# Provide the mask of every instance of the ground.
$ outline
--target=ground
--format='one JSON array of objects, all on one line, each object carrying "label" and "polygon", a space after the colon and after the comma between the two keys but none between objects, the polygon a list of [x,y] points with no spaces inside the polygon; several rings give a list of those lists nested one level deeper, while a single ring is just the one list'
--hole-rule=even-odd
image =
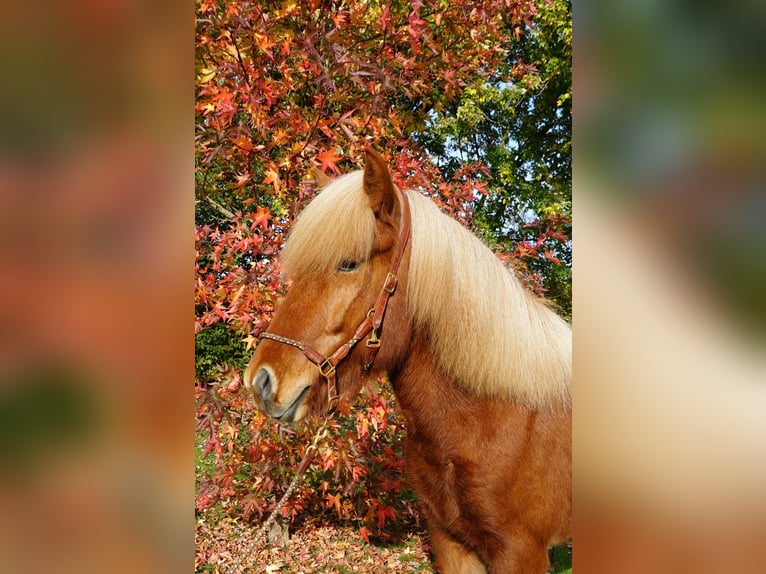
[{"label": "ground", "polygon": [[[286,547],[279,544],[261,544],[261,550],[254,549],[251,542],[256,529],[235,520],[217,517],[215,523],[209,523],[204,515],[197,519],[195,534],[196,554],[195,569],[197,573],[227,574],[231,572],[294,574],[324,573],[333,574],[398,574],[424,572],[431,573],[432,569],[426,532],[413,532],[395,543],[383,545],[365,543],[354,528],[318,523],[307,523],[291,535]],[[571,573],[571,549],[562,547],[554,551],[552,571],[560,574]]]},{"label": "ground", "polygon": [[195,536],[197,559],[196,572],[226,573],[236,571],[237,560],[241,560],[239,567],[249,567],[244,571],[256,573],[305,574],[318,572],[340,574],[353,573],[376,574],[398,574],[420,572],[432,572],[431,561],[421,536],[413,534],[394,545],[378,545],[365,543],[354,528],[317,524],[306,524],[291,536],[286,546],[275,544],[265,544],[260,551],[253,551],[250,547],[255,528],[244,528],[242,524],[229,519],[224,519],[214,525],[207,524],[203,518],[198,518]]}]

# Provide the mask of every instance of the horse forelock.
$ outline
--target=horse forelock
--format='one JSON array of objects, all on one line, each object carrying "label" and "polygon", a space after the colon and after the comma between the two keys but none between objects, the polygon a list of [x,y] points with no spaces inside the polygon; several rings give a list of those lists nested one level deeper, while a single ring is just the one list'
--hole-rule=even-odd
[{"label": "horse forelock", "polygon": [[362,261],[368,258],[372,249],[375,230],[375,219],[362,188],[363,171],[356,171],[335,179],[314,198],[298,217],[288,236],[282,256],[283,271],[288,279],[300,274],[321,275],[334,271],[343,261]]},{"label": "horse forelock", "polygon": [[476,237],[456,221],[443,214],[431,200],[415,192],[408,192],[412,209],[412,244],[407,284],[408,310],[414,325],[427,333],[437,363],[465,389],[478,395],[520,401],[536,407],[569,402],[571,394],[571,328],[547,306],[531,295],[493,253]]}]

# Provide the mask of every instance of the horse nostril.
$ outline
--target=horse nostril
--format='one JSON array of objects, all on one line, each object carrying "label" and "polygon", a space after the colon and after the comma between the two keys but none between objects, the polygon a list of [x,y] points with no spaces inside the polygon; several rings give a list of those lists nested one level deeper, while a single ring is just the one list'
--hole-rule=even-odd
[{"label": "horse nostril", "polygon": [[257,373],[253,381],[253,391],[265,401],[268,397],[271,391],[272,387],[271,381],[269,373],[265,369],[261,368]]}]

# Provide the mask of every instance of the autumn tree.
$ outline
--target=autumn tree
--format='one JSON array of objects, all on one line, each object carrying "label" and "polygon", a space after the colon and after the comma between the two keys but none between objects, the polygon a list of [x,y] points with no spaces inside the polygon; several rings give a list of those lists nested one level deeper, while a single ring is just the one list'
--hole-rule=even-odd
[{"label": "autumn tree", "polygon": [[461,98],[430,117],[427,129],[414,136],[436,160],[443,175],[452,176],[466,164],[477,163],[487,167],[482,179],[486,184],[485,193],[474,204],[474,228],[487,241],[510,255],[517,271],[533,289],[555,303],[564,317],[571,318],[571,27],[571,3],[567,0],[537,3],[524,34],[512,25],[505,27],[506,36],[513,37],[502,64],[490,75],[466,86]]},{"label": "autumn tree", "polygon": [[[430,195],[458,220],[475,228],[506,252],[503,256],[527,274],[531,288],[543,291],[552,272],[537,273],[533,260],[568,267],[568,135],[552,127],[549,135],[531,133],[544,118],[564,126],[570,109],[566,96],[567,52],[553,41],[553,31],[569,13],[559,11],[538,21],[543,5],[527,0],[415,0],[411,2],[323,0],[246,1],[197,0],[196,49],[196,273],[197,407],[199,460],[197,508],[202,510],[221,503],[232,513],[256,521],[271,508],[307,447],[307,425],[299,425],[289,434],[251,410],[242,391],[239,372],[256,342],[255,333],[269,322],[275,300],[282,290],[277,257],[294,216],[316,191],[301,182],[312,165],[333,176],[359,167],[364,148],[371,145],[389,157],[396,182]],[[389,389],[374,383],[364,390],[363,406],[339,418],[333,438],[307,472],[307,481],[283,512],[295,517],[304,509],[357,520],[363,536],[386,536],[390,525],[418,519],[401,477],[400,446],[403,429],[395,414]],[[526,159],[514,156],[514,144],[526,137],[537,146]],[[472,108],[481,118],[451,131],[450,125]],[[547,53],[556,51],[561,62],[558,71],[548,70]],[[535,253],[518,253],[510,242],[521,238]],[[471,132],[476,144],[456,153]],[[554,92],[563,98],[554,112],[549,109]],[[546,167],[553,176],[538,178]]]}]

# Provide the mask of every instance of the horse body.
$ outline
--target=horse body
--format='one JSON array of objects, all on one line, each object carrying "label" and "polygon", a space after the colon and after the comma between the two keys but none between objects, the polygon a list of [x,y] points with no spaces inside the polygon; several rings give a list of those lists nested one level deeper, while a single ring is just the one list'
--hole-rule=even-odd
[{"label": "horse body", "polygon": [[[294,281],[268,331],[280,334],[260,343],[243,378],[260,410],[287,423],[326,409],[328,388],[338,382],[341,396],[354,396],[365,380],[360,367],[364,362],[365,344],[355,340],[359,332],[368,337],[366,322],[359,322],[379,307],[378,287],[392,288],[390,262],[399,249],[402,261],[382,326],[373,330],[381,342],[374,369],[388,373],[408,431],[404,468],[424,510],[437,563],[443,573],[543,573],[547,569],[547,547],[571,536],[571,408],[570,403],[571,337],[569,329],[553,312],[527,294],[484,246],[455,222],[442,215],[428,201],[410,192],[408,203],[392,183],[383,159],[369,151],[364,174],[339,178],[316,197],[296,222],[283,254],[286,273]],[[404,204],[413,203],[412,242],[408,244],[402,231]],[[316,366],[332,366],[332,378],[321,376]],[[426,257],[438,244],[447,251]]]},{"label": "horse body", "polygon": [[408,432],[405,465],[410,482],[422,503],[436,556],[443,572],[483,572],[482,563],[490,565],[490,572],[546,572],[548,546],[565,540],[570,536],[571,494],[571,411],[563,407],[535,410],[507,402],[467,395],[461,386],[439,371],[430,357],[427,340],[414,343],[410,358],[400,374],[392,380],[398,403],[404,415]]}]

